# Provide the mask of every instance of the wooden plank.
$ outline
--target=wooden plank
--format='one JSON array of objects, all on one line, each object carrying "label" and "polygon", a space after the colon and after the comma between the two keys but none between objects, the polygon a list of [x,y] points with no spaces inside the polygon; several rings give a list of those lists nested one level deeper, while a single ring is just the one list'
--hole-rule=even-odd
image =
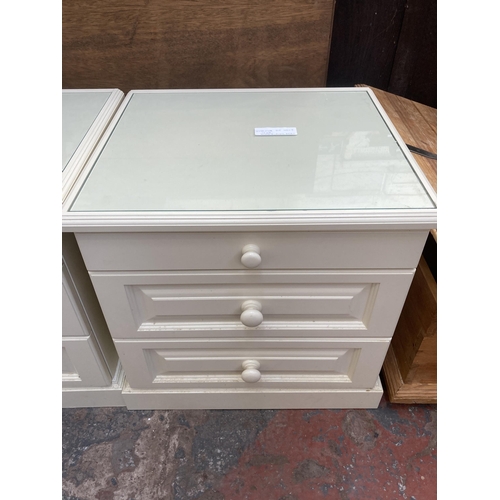
[{"label": "wooden plank", "polygon": [[109,0],[104,3],[97,0],[63,0],[62,66],[64,88],[119,88],[125,92],[134,89],[165,88],[317,87],[325,85],[326,80],[334,5],[334,0],[318,0],[305,2],[301,0],[182,0]]},{"label": "wooden plank", "polygon": [[422,116],[426,121],[430,128],[437,134],[437,112],[436,108],[433,108],[429,106],[413,101],[415,106]]},{"label": "wooden plank", "polygon": [[437,304],[437,285],[431,272],[424,259],[421,258],[393,337],[391,343],[390,351],[386,357],[382,371],[390,402],[412,403],[417,402],[423,403],[436,402],[437,398]]},{"label": "wooden plank", "polygon": [[430,127],[429,123],[425,119],[413,102],[403,98],[398,99],[393,99],[394,106],[405,124],[408,130],[410,130],[413,137],[412,145],[414,145],[430,152],[437,154],[437,148],[436,133],[434,129]]},{"label": "wooden plank", "polygon": [[332,38],[328,79],[327,86],[352,86],[360,81],[379,88],[387,88],[389,82],[398,39],[403,19],[405,0],[387,0],[376,2],[372,0],[337,0],[335,11],[335,20]]},{"label": "wooden plank", "polygon": [[400,369],[403,379],[407,382],[409,373],[421,344],[427,337],[436,337],[437,299],[437,285],[425,260],[421,257],[399,321],[393,337],[393,347],[400,365]]},{"label": "wooden plank", "polygon": [[437,385],[436,381],[421,383],[415,382],[409,385],[405,385],[400,375],[398,368],[397,360],[391,345],[386,356],[383,366],[381,376],[384,388],[388,398],[391,403],[409,404],[437,404]]}]

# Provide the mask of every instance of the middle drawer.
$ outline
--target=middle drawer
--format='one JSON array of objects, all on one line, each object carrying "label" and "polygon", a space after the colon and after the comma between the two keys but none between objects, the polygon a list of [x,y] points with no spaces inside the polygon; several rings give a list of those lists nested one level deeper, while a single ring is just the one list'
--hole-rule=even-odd
[{"label": "middle drawer", "polygon": [[251,273],[243,271],[211,272],[132,272],[90,273],[98,297],[113,338],[118,339],[135,339],[181,337],[196,334],[213,337],[247,335],[258,336],[272,330],[274,335],[286,331],[286,335],[303,335],[307,329],[314,335],[365,337],[391,337],[413,276],[412,270],[396,271],[392,270],[380,271],[369,270],[365,271],[255,271]]}]

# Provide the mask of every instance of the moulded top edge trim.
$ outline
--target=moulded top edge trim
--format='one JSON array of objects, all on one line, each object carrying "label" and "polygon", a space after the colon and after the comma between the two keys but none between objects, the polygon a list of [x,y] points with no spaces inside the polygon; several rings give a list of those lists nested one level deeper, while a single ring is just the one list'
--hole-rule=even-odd
[{"label": "moulded top edge trim", "polygon": [[289,88],[216,88],[194,89],[133,89],[128,92],[127,95],[138,93],[198,93],[221,92],[257,93],[266,92],[275,92],[279,93],[286,92],[356,92],[363,92],[373,94],[373,91],[367,87],[299,87],[295,88],[291,87]]},{"label": "moulded top edge trim", "polygon": [[132,232],[153,231],[157,232],[204,231],[260,230],[264,231],[361,230],[381,229],[392,230],[429,230],[437,227],[437,209],[424,209],[415,214],[415,210],[371,213],[364,211],[353,212],[323,213],[316,211],[307,214],[284,212],[262,212],[242,213],[232,212],[203,213],[197,212],[188,213],[130,212],[126,214],[113,212],[89,213],[63,213],[63,231],[79,231],[90,232],[95,231]]}]

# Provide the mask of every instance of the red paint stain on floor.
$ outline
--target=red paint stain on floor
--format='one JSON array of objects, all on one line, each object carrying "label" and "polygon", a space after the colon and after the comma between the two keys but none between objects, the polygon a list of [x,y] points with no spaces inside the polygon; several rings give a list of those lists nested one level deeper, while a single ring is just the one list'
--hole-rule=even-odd
[{"label": "red paint stain on floor", "polygon": [[435,414],[417,406],[395,406],[394,410],[377,413],[377,410],[356,410],[280,411],[241,457],[238,465],[223,478],[217,489],[227,500],[306,500],[310,499],[371,500],[401,499],[416,500],[432,500],[436,498],[436,471]]}]

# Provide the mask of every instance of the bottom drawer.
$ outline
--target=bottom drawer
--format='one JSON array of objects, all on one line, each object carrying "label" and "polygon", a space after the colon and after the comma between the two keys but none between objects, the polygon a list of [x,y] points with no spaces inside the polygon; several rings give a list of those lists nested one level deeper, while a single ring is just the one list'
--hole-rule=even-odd
[{"label": "bottom drawer", "polygon": [[63,338],[62,343],[62,382],[63,388],[94,387],[104,387],[110,385],[112,380],[109,370],[100,352],[100,350],[91,337],[83,338]]},{"label": "bottom drawer", "polygon": [[380,339],[269,338],[265,339],[185,339],[137,341],[115,341],[116,346],[129,384],[132,389],[199,389],[234,388],[253,391],[261,389],[327,389],[344,388],[371,389],[375,384],[389,345],[389,339]]}]

